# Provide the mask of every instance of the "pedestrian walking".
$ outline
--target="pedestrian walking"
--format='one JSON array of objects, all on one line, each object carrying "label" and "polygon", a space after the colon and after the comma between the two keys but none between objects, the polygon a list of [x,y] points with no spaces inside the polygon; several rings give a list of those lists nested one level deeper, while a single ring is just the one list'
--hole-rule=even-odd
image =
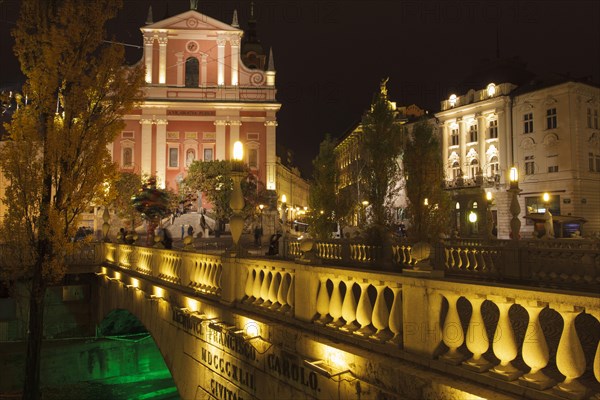
[{"label": "pedestrian walking", "polygon": [[185,231],[184,225],[182,223],[181,228],[181,237],[182,241],[184,239]]},{"label": "pedestrian walking", "polygon": [[187,231],[188,235],[193,237],[194,231],[194,230],[191,224],[190,224]]},{"label": "pedestrian walking", "polygon": [[261,245],[261,236],[262,234],[261,229],[257,224],[254,229],[254,244],[256,247],[260,247]]}]

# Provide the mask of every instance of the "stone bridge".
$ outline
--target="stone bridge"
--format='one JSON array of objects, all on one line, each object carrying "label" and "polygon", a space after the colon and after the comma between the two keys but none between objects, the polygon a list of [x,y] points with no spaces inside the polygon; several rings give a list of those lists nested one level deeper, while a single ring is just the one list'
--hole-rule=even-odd
[{"label": "stone bridge", "polygon": [[[488,244],[472,242],[449,242],[436,250],[438,267],[431,271],[414,269],[409,245],[396,245],[392,255],[395,265],[391,270],[377,270],[375,261],[381,252],[363,245],[342,249],[343,242],[318,243],[311,258],[300,253],[296,242],[285,243],[284,259],[243,258],[106,243],[97,249],[100,263],[96,288],[99,321],[114,309],[127,309],[145,325],[161,352],[183,399],[281,399],[304,398],[327,399],[461,399],[492,398],[585,399],[600,394],[600,297],[597,292],[600,262],[597,244],[581,245],[539,242],[510,249],[511,242]],[[512,258],[518,265],[502,266]],[[546,266],[535,267],[547,257]],[[567,271],[552,269],[555,264]]]}]

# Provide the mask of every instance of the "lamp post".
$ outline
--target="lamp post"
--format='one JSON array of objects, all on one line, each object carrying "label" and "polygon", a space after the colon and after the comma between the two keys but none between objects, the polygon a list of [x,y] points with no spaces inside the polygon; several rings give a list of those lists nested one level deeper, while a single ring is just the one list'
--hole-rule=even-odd
[{"label": "lamp post", "polygon": [[489,240],[490,239],[494,239],[496,237],[493,233],[494,223],[493,216],[491,208],[492,206],[493,196],[491,191],[487,191],[489,192],[486,192],[486,232]]},{"label": "lamp post", "polygon": [[509,176],[510,184],[508,191],[512,195],[510,207],[510,210],[512,217],[510,224],[510,229],[511,235],[513,240],[519,240],[521,223],[519,219],[520,207],[518,199],[518,195],[521,191],[518,186],[518,171],[516,167],[511,167]]},{"label": "lamp post", "polygon": [[260,215],[260,228],[261,234],[262,236],[263,228],[263,213],[264,205],[262,204],[259,205]]},{"label": "lamp post", "polygon": [[241,188],[241,181],[243,177],[243,166],[242,162],[243,156],[243,147],[241,142],[238,141],[234,143],[233,154],[234,161],[232,170],[233,190],[230,202],[230,206],[233,212],[230,221],[230,226],[233,243],[232,252],[239,256],[242,251],[239,241],[243,229],[244,221],[241,212],[245,204]]}]

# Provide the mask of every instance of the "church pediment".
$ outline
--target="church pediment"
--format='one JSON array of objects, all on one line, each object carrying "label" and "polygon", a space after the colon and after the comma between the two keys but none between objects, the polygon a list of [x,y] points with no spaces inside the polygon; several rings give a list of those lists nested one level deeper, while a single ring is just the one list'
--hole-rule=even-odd
[{"label": "church pediment", "polygon": [[241,32],[241,30],[222,22],[193,10],[188,10],[188,11],[166,19],[142,27],[142,31],[151,30],[201,30],[220,31]]}]

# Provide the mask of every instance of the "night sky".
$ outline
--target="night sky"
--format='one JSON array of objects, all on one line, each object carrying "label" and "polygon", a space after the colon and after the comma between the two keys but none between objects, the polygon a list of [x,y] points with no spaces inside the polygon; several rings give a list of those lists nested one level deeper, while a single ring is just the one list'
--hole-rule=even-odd
[{"label": "night sky", "polygon": [[[416,104],[433,112],[439,110],[440,101],[448,97],[482,59],[496,58],[498,41],[500,57],[520,57],[534,73],[567,73],[576,78],[591,76],[594,82],[600,82],[600,2],[590,1],[365,1],[259,1],[255,2],[259,38],[266,48],[273,47],[277,76],[278,98],[282,105],[278,118],[278,142],[294,151],[294,162],[308,176],[311,162],[318,152],[318,145],[327,132],[338,138],[360,117],[369,104],[382,78],[389,76],[389,97],[400,105]],[[141,45],[142,39],[139,29],[144,23],[149,5],[152,4],[155,22],[165,16],[167,0],[124,0],[125,7],[118,19],[111,26],[111,31],[123,42]],[[0,0],[0,87],[19,80],[18,66],[11,51],[13,43],[9,33],[16,20],[19,0]],[[198,11],[230,24],[233,8],[237,8],[241,27],[247,27],[250,1],[200,1]],[[168,13],[173,15],[189,9],[189,0],[169,0]],[[141,49],[129,48],[127,57],[133,62],[141,57]]]}]

